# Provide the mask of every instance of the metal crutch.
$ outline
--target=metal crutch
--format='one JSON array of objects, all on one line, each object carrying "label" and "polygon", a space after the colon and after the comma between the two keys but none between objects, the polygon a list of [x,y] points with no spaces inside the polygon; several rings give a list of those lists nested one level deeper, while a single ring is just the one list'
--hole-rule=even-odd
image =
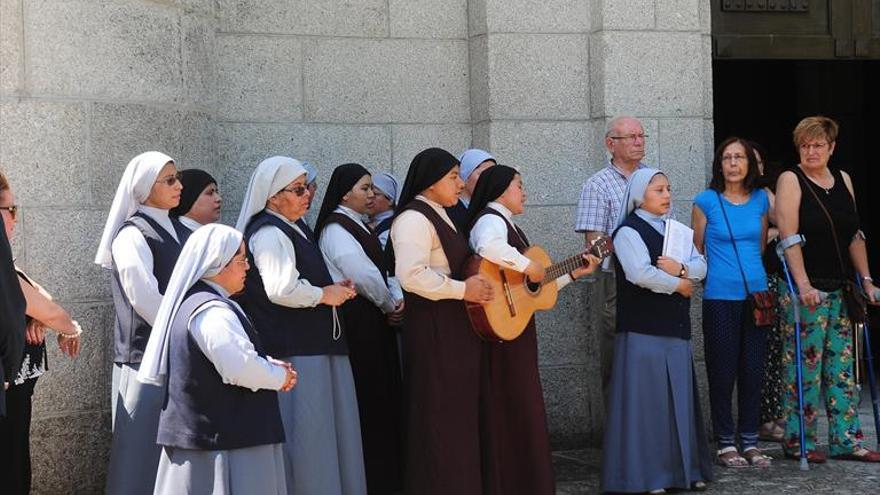
[{"label": "metal crutch", "polygon": [[794,242],[790,242],[786,245],[786,241],[791,241],[791,237],[779,242],[776,248],[776,252],[781,261],[786,278],[792,304],[795,327],[796,365],[796,376],[798,403],[798,408],[800,439],[800,469],[807,472],[809,468],[807,457],[805,433],[805,420],[803,390],[801,341],[801,333],[800,316],[798,300],[798,295],[795,291],[784,253],[785,248],[804,242],[803,236],[791,236],[799,239]]},{"label": "metal crutch", "polygon": [[[866,314],[865,321],[863,325],[864,347],[863,358],[866,362],[868,375],[868,381],[872,404],[875,427],[875,433],[877,437],[877,447],[880,451],[880,399],[878,396],[876,377],[873,364],[872,348],[870,342],[870,336],[869,319]],[[860,289],[864,292],[861,279],[856,275],[857,283]],[[880,294],[875,294],[875,297],[880,296]]]}]

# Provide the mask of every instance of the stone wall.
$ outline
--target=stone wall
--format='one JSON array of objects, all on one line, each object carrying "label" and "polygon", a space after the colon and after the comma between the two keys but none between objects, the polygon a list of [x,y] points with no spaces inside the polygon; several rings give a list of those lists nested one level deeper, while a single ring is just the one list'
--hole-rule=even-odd
[{"label": "stone wall", "polygon": [[[257,0],[0,0],[0,167],[8,174],[24,208],[15,244],[19,263],[63,303],[86,329],[83,355],[70,362],[50,343],[50,372],[40,380],[35,397],[33,433],[35,493],[98,492],[103,481],[109,437],[109,347],[113,318],[107,274],[91,263],[115,186],[129,158],[150,148],[167,152],[184,168],[204,167],[220,178],[227,224],[234,221],[251,171],[266,156],[283,153],[311,162],[320,170],[318,203],[333,166],[355,160],[374,170],[393,170],[402,180],[412,155],[427,146],[440,146],[456,153],[472,144],[490,149],[501,161],[523,170],[531,204],[521,223],[536,243],[546,246],[554,257],[576,253],[583,241],[572,232],[575,204],[583,181],[602,166],[605,156],[602,137],[607,119],[624,112],[642,118],[649,136],[647,161],[670,171],[680,216],[688,216],[692,196],[705,185],[712,144],[709,15],[707,2],[693,0]],[[589,281],[566,288],[555,311],[539,316],[541,370],[553,443],[559,449],[601,442],[602,407]]]}]

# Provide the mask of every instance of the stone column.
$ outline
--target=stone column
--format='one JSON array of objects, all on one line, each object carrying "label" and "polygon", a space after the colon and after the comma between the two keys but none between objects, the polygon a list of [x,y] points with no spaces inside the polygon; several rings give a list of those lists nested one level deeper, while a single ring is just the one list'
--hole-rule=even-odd
[{"label": "stone column", "polygon": [[106,215],[122,171],[133,156],[146,150],[162,150],[176,159],[178,168],[214,168],[213,111],[214,2],[210,0],[167,1],[1,0],[0,7],[0,167],[9,178],[22,210],[15,242],[18,264],[57,298],[84,329],[82,354],[73,361],[60,354],[53,333],[48,334],[49,371],[39,379],[34,398],[32,441],[34,493],[102,492],[108,455],[110,432],[110,346],[114,312],[109,297],[109,274],[92,263]]},{"label": "stone column", "polygon": [[[527,213],[519,221],[534,243],[546,248],[555,260],[582,250],[583,238],[573,232],[574,206],[593,155],[594,127],[591,114],[590,85],[590,36],[593,18],[589,2],[574,0],[471,0],[469,4],[469,36],[471,79],[471,114],[474,125],[474,144],[492,151],[500,163],[514,166],[523,172],[528,198]],[[598,384],[598,361],[593,358],[596,340],[589,323],[591,308],[586,283],[577,283],[562,291],[556,309],[538,315],[539,359],[552,442],[556,448],[574,447],[599,441],[602,413],[601,390]]]},{"label": "stone column", "polygon": [[[630,114],[642,119],[649,137],[647,163],[668,171],[673,185],[679,219],[689,222],[691,199],[705,185],[712,154],[711,95],[711,61],[708,5],[697,0],[596,0],[589,2],[569,0],[470,0],[469,5],[469,40],[471,83],[471,113],[474,126],[474,144],[491,150],[501,162],[515,166],[523,172],[529,199],[527,213],[521,222],[534,241],[548,248],[554,258],[570,255],[582,248],[582,236],[573,232],[575,207],[583,182],[608,160],[603,141],[606,122],[618,114]],[[596,335],[593,326],[590,284],[585,281],[563,291],[556,309],[538,316],[540,363],[552,439],[556,448],[601,443],[603,416]]]}]

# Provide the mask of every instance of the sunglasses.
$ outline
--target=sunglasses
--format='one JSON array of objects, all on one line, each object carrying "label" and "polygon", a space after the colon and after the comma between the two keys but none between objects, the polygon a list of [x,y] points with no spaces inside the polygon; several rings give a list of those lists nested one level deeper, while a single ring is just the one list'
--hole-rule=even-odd
[{"label": "sunglasses", "polygon": [[0,210],[5,210],[9,211],[10,214],[12,219],[15,219],[18,211],[19,207],[18,205],[14,205],[10,206],[0,207]]},{"label": "sunglasses", "polygon": [[163,184],[170,187],[177,183],[181,181],[181,175],[178,171],[178,173],[161,178],[156,181],[156,183]]},{"label": "sunglasses", "polygon": [[281,189],[281,191],[295,194],[297,197],[301,197],[307,192],[308,188],[304,186],[295,186],[297,187],[289,188],[285,188]]}]

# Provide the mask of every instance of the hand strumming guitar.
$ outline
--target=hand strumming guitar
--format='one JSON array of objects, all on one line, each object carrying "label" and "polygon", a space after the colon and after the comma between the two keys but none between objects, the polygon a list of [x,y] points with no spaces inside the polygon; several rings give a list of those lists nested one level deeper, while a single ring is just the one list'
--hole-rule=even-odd
[{"label": "hand strumming guitar", "polygon": [[544,280],[546,273],[544,266],[532,260],[527,266],[524,273],[528,278],[530,282],[540,282]]}]

